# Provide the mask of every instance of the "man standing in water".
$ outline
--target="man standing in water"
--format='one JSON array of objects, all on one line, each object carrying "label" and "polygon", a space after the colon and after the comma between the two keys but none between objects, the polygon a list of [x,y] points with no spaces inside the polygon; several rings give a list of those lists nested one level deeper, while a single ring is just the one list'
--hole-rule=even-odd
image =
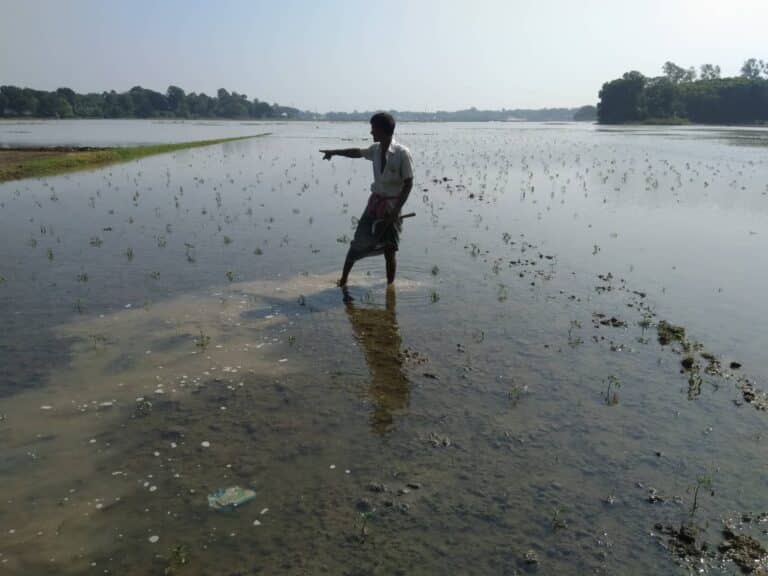
[{"label": "man standing in water", "polygon": [[324,160],[329,160],[334,156],[341,156],[351,158],[364,158],[372,161],[374,178],[367,206],[359,221],[355,234],[349,248],[338,284],[342,288],[346,286],[349,273],[357,260],[370,256],[381,254],[385,254],[387,282],[389,286],[394,282],[396,270],[396,261],[395,254],[398,249],[401,226],[400,211],[407,199],[412,188],[413,176],[412,160],[409,150],[394,140],[395,118],[384,111],[371,116],[370,123],[374,144],[364,149],[355,148],[327,150],[320,150],[324,155]]}]

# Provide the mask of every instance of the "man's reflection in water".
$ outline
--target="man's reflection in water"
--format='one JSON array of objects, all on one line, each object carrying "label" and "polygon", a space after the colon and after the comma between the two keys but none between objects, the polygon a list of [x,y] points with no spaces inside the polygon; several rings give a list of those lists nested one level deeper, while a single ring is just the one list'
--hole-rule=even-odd
[{"label": "man's reflection in water", "polygon": [[409,403],[409,383],[402,369],[403,358],[400,350],[401,340],[396,319],[396,295],[394,287],[390,286],[386,291],[386,306],[384,310],[371,308],[357,308],[349,297],[345,298],[346,311],[351,323],[356,339],[361,343],[370,374],[370,394],[375,408],[371,418],[371,425],[374,432],[383,435],[391,430],[393,423],[393,412],[407,407]]}]

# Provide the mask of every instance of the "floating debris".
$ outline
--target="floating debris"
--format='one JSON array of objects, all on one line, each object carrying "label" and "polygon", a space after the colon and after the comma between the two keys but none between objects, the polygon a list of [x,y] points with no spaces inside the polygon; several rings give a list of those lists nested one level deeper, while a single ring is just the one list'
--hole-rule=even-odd
[{"label": "floating debris", "polygon": [[219,489],[207,496],[209,507],[216,510],[220,510],[230,508],[236,508],[253,500],[256,495],[255,491],[237,486],[230,487]]},{"label": "floating debris", "polygon": [[537,553],[532,549],[528,549],[524,554],[524,560],[526,564],[539,564],[539,559]]}]

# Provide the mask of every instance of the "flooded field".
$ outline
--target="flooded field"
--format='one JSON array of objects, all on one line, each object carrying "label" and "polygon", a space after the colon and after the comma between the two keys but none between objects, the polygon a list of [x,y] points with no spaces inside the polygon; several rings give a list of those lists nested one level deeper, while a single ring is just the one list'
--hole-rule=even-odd
[{"label": "flooded field", "polygon": [[[766,568],[768,537],[768,360],[764,354],[768,316],[768,130],[722,128],[603,128],[573,124],[401,124],[395,136],[412,150],[416,175],[401,242],[396,289],[386,290],[383,257],[359,261],[350,277],[351,303],[345,303],[335,281],[368,193],[372,168],[366,160],[321,161],[320,148],[364,146],[370,142],[367,124],[81,122],[39,123],[0,123],[1,145],[120,145],[272,132],[268,137],[163,155],[93,171],[0,184],[0,384],[1,574],[408,574],[733,574]],[[250,501],[232,509],[214,510],[208,496],[234,485],[253,491]]]}]

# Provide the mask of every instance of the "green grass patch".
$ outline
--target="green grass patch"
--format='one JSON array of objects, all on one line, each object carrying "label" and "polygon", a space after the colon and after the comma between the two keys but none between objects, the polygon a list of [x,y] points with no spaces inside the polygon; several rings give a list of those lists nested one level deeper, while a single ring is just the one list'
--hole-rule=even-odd
[{"label": "green grass patch", "polygon": [[67,148],[35,149],[27,151],[20,149],[6,150],[0,149],[0,182],[50,175],[95,168],[110,164],[124,162],[149,156],[182,150],[265,136],[269,133],[255,135],[167,144],[126,147],[87,149]]}]

